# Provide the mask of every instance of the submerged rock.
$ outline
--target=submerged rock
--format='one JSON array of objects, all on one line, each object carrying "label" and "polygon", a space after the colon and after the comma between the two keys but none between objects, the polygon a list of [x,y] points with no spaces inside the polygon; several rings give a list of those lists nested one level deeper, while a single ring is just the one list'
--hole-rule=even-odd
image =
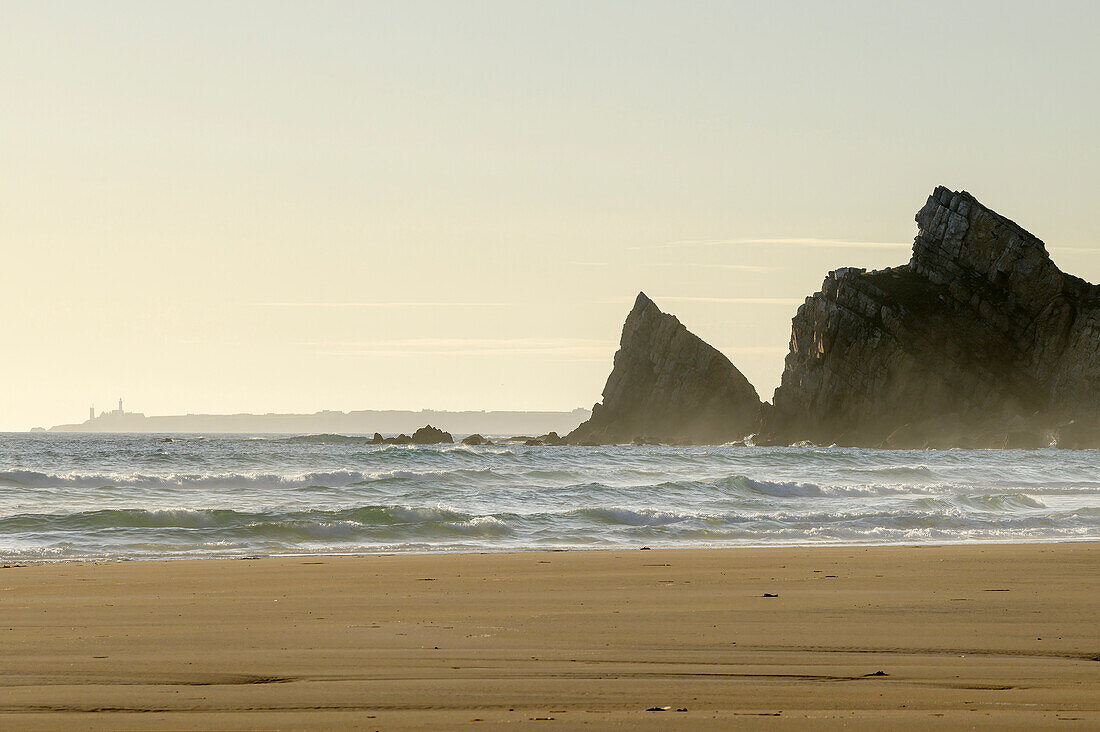
[{"label": "submerged rock", "polygon": [[884,271],[841,268],[827,275],[820,291],[806,300],[793,319],[790,352],[763,431],[765,443],[809,440],[815,443],[905,448],[936,447],[1036,447],[1049,445],[1061,433],[1067,446],[1096,445],[1097,432],[1076,420],[1086,420],[1100,408],[1100,288],[1060,271],[1051,260],[1042,241],[981,204],[969,194],[938,187],[917,215],[918,232],[909,264]]},{"label": "submerged rock", "polygon": [[629,443],[637,439],[647,442],[695,443],[721,443],[740,438],[753,431],[759,417],[761,405],[756,390],[724,355],[687,330],[674,316],[664,313],[641,292],[625,322],[614,366],[603,391],[603,402],[594,406],[591,418],[564,438],[571,444],[606,444]]}]

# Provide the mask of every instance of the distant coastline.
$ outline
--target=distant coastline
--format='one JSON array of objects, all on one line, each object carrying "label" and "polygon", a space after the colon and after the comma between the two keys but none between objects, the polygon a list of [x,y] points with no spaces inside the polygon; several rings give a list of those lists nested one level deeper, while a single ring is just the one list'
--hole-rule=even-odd
[{"label": "distant coastline", "polygon": [[409,433],[428,423],[455,434],[543,434],[551,432],[568,433],[592,415],[589,410],[579,408],[571,411],[487,411],[393,410],[321,411],[310,414],[277,413],[257,414],[199,414],[147,416],[141,413],[120,410],[102,413],[81,423],[56,425],[46,430],[39,428],[33,432],[100,433],[110,432],[133,433],[266,433],[289,434],[325,433],[370,434],[377,432],[385,434]]}]

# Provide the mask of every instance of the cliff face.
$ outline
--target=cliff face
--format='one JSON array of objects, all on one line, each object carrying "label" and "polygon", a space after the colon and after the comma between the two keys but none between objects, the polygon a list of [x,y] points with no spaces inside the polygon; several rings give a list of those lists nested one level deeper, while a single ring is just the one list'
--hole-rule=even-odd
[{"label": "cliff face", "polygon": [[614,368],[592,417],[567,437],[569,442],[726,442],[757,431],[759,444],[786,444],[806,440],[821,444],[907,448],[940,447],[1045,447],[1055,440],[1061,447],[1100,447],[1100,288],[1060,271],[1051,260],[1042,241],[965,193],[937,188],[917,215],[918,232],[909,264],[880,271],[847,268],[828,273],[820,291],[807,299],[794,317],[789,355],[772,405],[761,405],[753,387],[729,361],[640,294],[625,325]]},{"label": "cliff face", "polygon": [[623,443],[637,440],[672,443],[721,443],[740,438],[756,429],[761,405],[756,390],[724,355],[687,330],[674,316],[663,313],[644,293],[640,293],[624,325],[619,350],[614,357],[614,366],[603,391],[603,402],[594,406],[591,418],[566,437],[569,443]]},{"label": "cliff face", "polygon": [[1100,404],[1100,288],[1061,272],[1048,257],[1043,242],[966,194],[939,187],[916,216],[918,231],[909,265],[881,271],[842,269],[828,274],[820,291],[806,300],[794,317],[790,350],[765,428],[770,440],[903,447],[990,446],[1045,446],[1053,438],[1063,437],[1062,442],[1096,442],[1091,422]]}]

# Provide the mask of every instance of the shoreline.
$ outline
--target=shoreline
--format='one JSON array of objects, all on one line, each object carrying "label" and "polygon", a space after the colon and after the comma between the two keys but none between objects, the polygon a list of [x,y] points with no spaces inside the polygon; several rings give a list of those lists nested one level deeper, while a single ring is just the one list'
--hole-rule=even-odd
[{"label": "shoreline", "polygon": [[1100,543],[1100,538],[1055,538],[1026,539],[944,541],[924,543],[838,543],[818,544],[802,543],[744,544],[652,545],[597,547],[593,546],[571,547],[525,547],[423,550],[387,550],[339,553],[299,553],[248,555],[221,555],[213,553],[207,555],[80,558],[36,559],[0,559],[0,568],[19,566],[146,563],[200,561],[245,561],[309,559],[421,556],[480,556],[525,555],[536,553],[576,553],[624,551],[718,551],[814,549],[942,548],[956,547],[1019,546],[1062,544],[1089,544]]},{"label": "shoreline", "polygon": [[440,728],[574,728],[719,729],[752,722],[801,727],[1085,727],[1100,724],[1100,541],[1054,543],[693,549],[400,554],[232,559],[34,563],[0,570],[0,686],[0,726],[35,730],[64,726],[99,729]]}]

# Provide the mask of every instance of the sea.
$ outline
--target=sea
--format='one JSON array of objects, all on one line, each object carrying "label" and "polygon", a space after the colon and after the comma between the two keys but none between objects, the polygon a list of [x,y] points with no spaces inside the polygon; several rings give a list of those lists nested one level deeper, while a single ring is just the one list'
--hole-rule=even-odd
[{"label": "sea", "polygon": [[537,447],[505,442],[476,447],[454,444],[427,446],[370,445],[362,435],[173,435],[0,433],[0,561],[17,562],[423,552],[469,552],[562,549],[934,544],[1100,540],[1100,451],[1040,450],[895,451],[825,447],[663,446]]}]

